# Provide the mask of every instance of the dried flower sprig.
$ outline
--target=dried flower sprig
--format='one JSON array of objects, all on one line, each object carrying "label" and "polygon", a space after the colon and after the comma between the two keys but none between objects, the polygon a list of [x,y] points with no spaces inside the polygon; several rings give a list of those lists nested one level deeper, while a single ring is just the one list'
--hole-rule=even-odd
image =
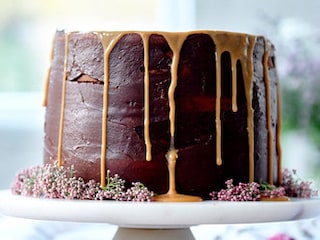
[{"label": "dried flower sprig", "polygon": [[99,183],[93,180],[86,182],[80,177],[75,177],[75,171],[73,166],[69,167],[59,167],[55,164],[44,164],[46,165],[32,167],[21,171],[16,177],[11,187],[12,194],[34,197],[69,199],[94,200],[106,200],[129,201],[151,201],[154,194],[151,190],[150,192],[141,182],[132,183],[132,187],[128,189],[125,189],[125,181],[116,174],[114,176],[110,176],[110,170],[107,171],[107,187],[101,188]]},{"label": "dried flower sprig", "polygon": [[261,197],[268,198],[275,198],[287,196],[286,193],[285,188],[282,186],[277,187],[268,183],[261,181],[259,185],[260,185],[259,190],[260,188]]},{"label": "dried flower sprig", "polygon": [[299,179],[295,170],[289,171],[288,169],[284,169],[282,176],[282,182],[281,186],[277,187],[273,185],[263,182],[258,183],[254,182],[250,183],[239,183],[239,185],[234,185],[232,179],[230,179],[225,182],[226,188],[221,190],[217,192],[214,191],[209,194],[213,200],[228,201],[257,201],[263,198],[267,198],[271,199],[274,198],[289,197],[308,198],[313,197],[318,195],[318,191],[311,188],[312,181],[303,181]]},{"label": "dried flower sprig", "polygon": [[308,198],[316,196],[318,196],[318,190],[312,189],[311,184],[312,186],[312,181],[305,181],[300,179],[297,174],[297,171],[295,170],[284,169],[282,175],[282,185],[286,191],[286,195],[290,197],[304,198]]},{"label": "dried flower sprig", "polygon": [[226,189],[223,189],[218,192],[211,192],[210,195],[212,198],[212,200],[227,201],[255,201],[259,199],[260,197],[260,193],[259,184],[255,182],[249,183],[239,183],[239,185],[234,185],[233,183],[233,179],[230,179],[225,182],[226,186]]},{"label": "dried flower sprig", "polygon": [[226,189],[223,189],[218,192],[211,192],[210,195],[212,200],[227,201],[258,201],[262,198],[274,198],[281,197],[285,196],[285,191],[283,187],[276,187],[272,185],[265,183],[260,183],[255,182],[247,183],[239,183],[238,185],[234,185],[232,179],[230,179],[225,182],[226,186]]}]

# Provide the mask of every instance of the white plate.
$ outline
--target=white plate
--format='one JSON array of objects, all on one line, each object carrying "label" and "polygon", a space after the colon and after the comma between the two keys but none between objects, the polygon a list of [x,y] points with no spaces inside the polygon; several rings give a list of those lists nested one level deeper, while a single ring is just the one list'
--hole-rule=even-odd
[{"label": "white plate", "polygon": [[196,225],[205,224],[223,224],[246,223],[258,223],[295,220],[311,218],[315,217],[320,214],[320,198],[304,199],[294,199],[288,202],[228,202],[208,201],[192,203],[162,203],[158,202],[142,203],[127,202],[105,201],[61,200],[62,199],[45,199],[26,197],[13,195],[9,190],[4,190],[0,192],[0,212],[6,215],[17,217],[34,219],[66,221],[108,223],[122,227],[139,228],[160,228],[164,229],[177,228],[185,228]]}]

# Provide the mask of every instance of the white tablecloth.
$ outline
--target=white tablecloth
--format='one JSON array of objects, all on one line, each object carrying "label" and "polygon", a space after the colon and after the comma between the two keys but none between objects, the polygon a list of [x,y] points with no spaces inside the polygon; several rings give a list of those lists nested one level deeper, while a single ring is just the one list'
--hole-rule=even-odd
[{"label": "white tablecloth", "polygon": [[[0,239],[7,240],[82,240],[88,240],[103,239],[108,240],[113,238],[117,230],[117,226],[106,224],[86,223],[64,222],[42,221],[9,217],[0,215]],[[275,223],[257,224],[251,224],[247,225],[243,224],[235,225],[204,225],[191,227],[192,234],[196,240],[212,240],[216,239],[223,240],[264,240],[262,239],[283,240],[291,239],[303,240],[320,239],[320,216],[318,218],[300,221]]]}]

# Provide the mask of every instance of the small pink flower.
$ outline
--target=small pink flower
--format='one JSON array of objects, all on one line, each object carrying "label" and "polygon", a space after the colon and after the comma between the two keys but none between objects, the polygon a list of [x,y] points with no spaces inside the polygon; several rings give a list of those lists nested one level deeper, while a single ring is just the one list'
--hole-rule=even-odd
[{"label": "small pink flower", "polygon": [[284,169],[282,176],[282,186],[284,187],[286,194],[290,197],[308,198],[316,196],[318,196],[318,191],[311,188],[312,182],[310,181],[304,181],[300,179],[299,178],[296,170],[289,171],[288,169]]},{"label": "small pink flower", "polygon": [[58,167],[57,164],[45,164],[47,165],[33,167],[22,171],[17,176],[12,184],[11,190],[13,194],[36,197],[51,198],[74,199],[99,200],[135,201],[151,201],[154,194],[153,192],[148,190],[142,183],[133,183],[131,188],[126,190],[125,187],[125,181],[123,180],[116,174],[112,177],[110,176],[110,171],[107,171],[107,186],[102,189],[99,183],[93,180],[86,182],[81,178],[77,178],[74,176],[75,172],[74,167]]}]

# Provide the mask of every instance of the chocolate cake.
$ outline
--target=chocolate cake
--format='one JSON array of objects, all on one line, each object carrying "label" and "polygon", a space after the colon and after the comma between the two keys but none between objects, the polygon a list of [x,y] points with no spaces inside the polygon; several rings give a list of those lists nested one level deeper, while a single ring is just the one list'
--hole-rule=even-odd
[{"label": "chocolate cake", "polygon": [[128,182],[139,181],[158,194],[165,193],[169,190],[169,179],[168,162],[173,161],[175,165],[173,175],[177,192],[207,198],[209,192],[223,187],[225,180],[232,178],[236,182],[264,181],[276,184],[280,182],[281,162],[279,136],[280,127],[279,90],[273,45],[264,37],[245,34],[217,31],[197,31],[176,33],[162,32],[71,32],[57,31],[54,39],[51,66],[49,70],[44,103],[46,107],[44,150],[44,161],[61,165],[74,165],[77,174],[86,180],[95,179],[105,185],[106,170],[116,173]]}]

